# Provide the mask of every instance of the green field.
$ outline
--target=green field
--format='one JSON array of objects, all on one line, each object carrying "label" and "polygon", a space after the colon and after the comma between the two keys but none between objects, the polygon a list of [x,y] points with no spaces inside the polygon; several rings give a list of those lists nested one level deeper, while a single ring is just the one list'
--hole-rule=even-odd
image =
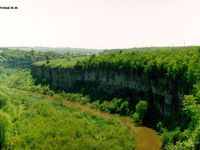
[{"label": "green field", "polygon": [[62,59],[58,59],[46,61],[39,61],[34,63],[34,65],[39,66],[43,65],[44,66],[49,66],[53,68],[72,68],[76,65],[81,61],[83,61],[89,58],[90,57],[84,56],[82,57],[75,57]]}]

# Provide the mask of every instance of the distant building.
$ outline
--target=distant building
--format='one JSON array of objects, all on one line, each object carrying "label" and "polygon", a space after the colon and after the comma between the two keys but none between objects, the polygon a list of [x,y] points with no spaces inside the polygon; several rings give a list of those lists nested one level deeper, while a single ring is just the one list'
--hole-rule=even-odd
[{"label": "distant building", "polygon": [[4,50],[0,50],[0,53],[4,52],[2,51]]}]

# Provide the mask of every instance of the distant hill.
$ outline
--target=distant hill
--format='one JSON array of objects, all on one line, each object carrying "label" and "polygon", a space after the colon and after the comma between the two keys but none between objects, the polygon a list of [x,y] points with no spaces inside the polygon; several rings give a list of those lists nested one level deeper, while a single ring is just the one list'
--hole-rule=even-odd
[{"label": "distant hill", "polygon": [[6,48],[14,50],[19,49],[17,50],[21,49],[19,50],[29,51],[33,50],[38,51],[52,51],[63,54],[67,53],[72,54],[81,54],[83,55],[96,54],[103,51],[104,50],[92,49],[78,48],[62,47],[3,47],[1,48]]}]

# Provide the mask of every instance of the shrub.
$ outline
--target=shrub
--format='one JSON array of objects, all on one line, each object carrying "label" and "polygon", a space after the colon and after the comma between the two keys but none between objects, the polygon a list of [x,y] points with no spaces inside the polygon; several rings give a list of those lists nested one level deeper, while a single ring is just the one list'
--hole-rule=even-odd
[{"label": "shrub", "polygon": [[0,148],[1,150],[3,143],[4,145],[5,137],[6,129],[8,126],[10,122],[9,120],[9,116],[5,113],[2,111],[0,111]]},{"label": "shrub", "polygon": [[110,101],[104,101],[100,106],[100,110],[105,111],[111,113],[117,113],[123,115],[127,115],[129,113],[128,102],[129,101],[124,101],[123,99],[115,98],[113,100],[109,102]]},{"label": "shrub", "polygon": [[125,102],[122,102],[120,106],[119,111],[121,115],[128,115],[129,113],[129,107],[128,109],[129,104],[128,101],[123,101]]},{"label": "shrub", "polygon": [[138,104],[136,106],[136,110],[132,117],[136,123],[142,124],[142,121],[147,110],[148,109],[148,105],[147,101],[141,100],[140,100]]},{"label": "shrub", "polygon": [[92,101],[91,106],[95,108],[99,108],[100,106],[100,100],[97,100],[93,102]]},{"label": "shrub", "polygon": [[133,120],[137,123],[141,123],[141,120],[138,113],[136,111],[132,116]]},{"label": "shrub", "polygon": [[110,113],[120,113],[119,108],[120,110],[120,106],[122,102],[122,99],[120,99],[114,98],[110,103],[109,101],[108,109]]},{"label": "shrub", "polygon": [[179,141],[179,138],[181,134],[180,128],[176,128],[175,131],[170,131],[164,130],[164,132],[161,137],[162,142],[162,146],[163,148],[167,146],[166,145],[172,144],[176,144],[177,141]]},{"label": "shrub", "polygon": [[100,110],[103,111],[108,112],[108,110],[109,102],[107,101],[103,101],[103,102],[100,106]]},{"label": "shrub", "polygon": [[82,104],[86,104],[90,102],[90,97],[87,95],[84,96],[83,94],[72,93],[68,93],[62,92],[58,94],[62,99],[66,99],[71,101],[78,102]]},{"label": "shrub", "polygon": [[156,126],[156,130],[159,132],[163,132],[164,130],[164,126],[162,122],[158,122]]}]

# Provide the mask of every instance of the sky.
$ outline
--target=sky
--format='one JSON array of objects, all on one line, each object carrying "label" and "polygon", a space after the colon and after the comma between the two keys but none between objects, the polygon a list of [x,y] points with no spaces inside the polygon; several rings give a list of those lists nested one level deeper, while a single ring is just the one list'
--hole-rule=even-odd
[{"label": "sky", "polygon": [[0,0],[0,6],[16,6],[20,8],[17,10],[4,10],[0,9],[0,47],[5,46],[38,46],[61,47],[94,48],[102,49],[121,48],[140,47],[163,46],[169,46],[200,45],[200,0]]}]

